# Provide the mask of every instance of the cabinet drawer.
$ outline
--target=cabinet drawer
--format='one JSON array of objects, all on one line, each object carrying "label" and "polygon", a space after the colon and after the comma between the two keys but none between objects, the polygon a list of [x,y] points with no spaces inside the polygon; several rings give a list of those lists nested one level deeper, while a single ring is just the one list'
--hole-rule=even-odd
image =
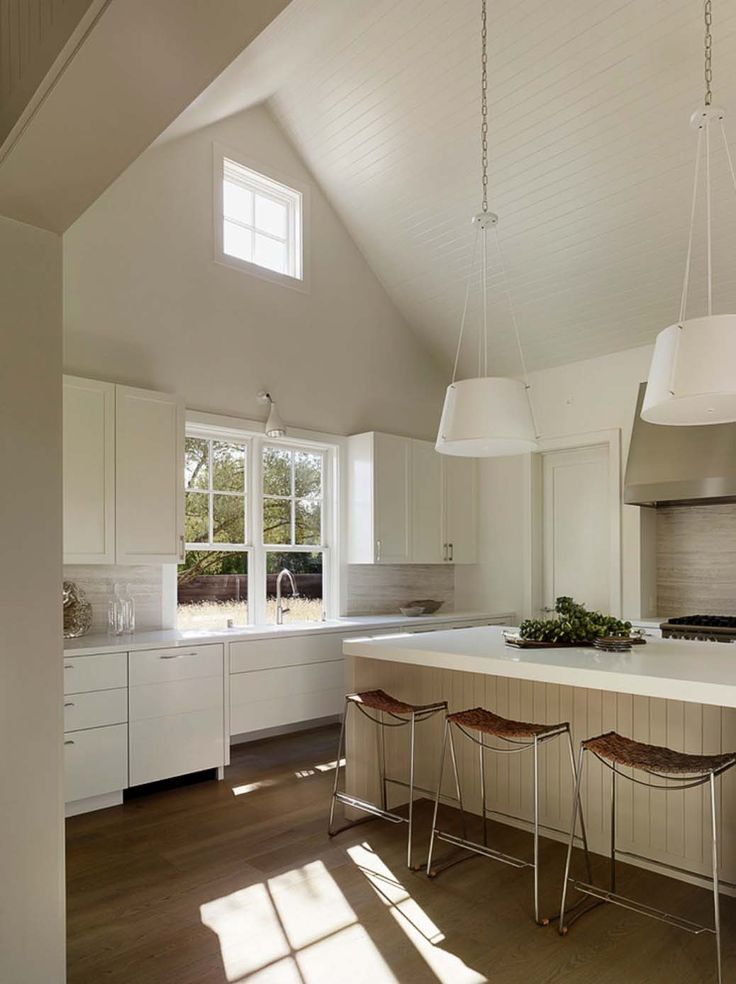
[{"label": "cabinet drawer", "polygon": [[111,689],[127,687],[127,653],[122,653],[91,655],[80,657],[64,657],[64,695]]},{"label": "cabinet drawer", "polygon": [[230,673],[237,673],[337,660],[341,657],[343,636],[335,633],[324,633],[315,635],[267,640],[244,640],[230,643]]},{"label": "cabinet drawer", "polygon": [[223,648],[220,644],[133,652],[130,653],[130,687],[142,684],[165,682],[176,680],[222,676],[223,672]]},{"label": "cabinet drawer", "polygon": [[222,699],[218,708],[138,720],[130,722],[130,785],[133,786],[224,765],[225,756],[223,712]]},{"label": "cabinet drawer", "polygon": [[128,733],[127,725],[122,724],[64,734],[65,800],[70,802],[121,790],[128,786]]},{"label": "cabinet drawer", "polygon": [[231,677],[231,734],[240,734],[299,721],[305,721],[340,713],[346,692],[344,660],[236,674]]},{"label": "cabinet drawer", "polygon": [[186,679],[160,683],[148,684],[131,687],[129,692],[130,712],[130,721],[173,715],[185,714],[195,711],[222,708],[224,699],[223,692],[223,681],[221,677],[215,677]]},{"label": "cabinet drawer", "polygon": [[64,730],[68,732],[124,723],[127,721],[127,688],[107,690],[69,695],[64,702]]}]

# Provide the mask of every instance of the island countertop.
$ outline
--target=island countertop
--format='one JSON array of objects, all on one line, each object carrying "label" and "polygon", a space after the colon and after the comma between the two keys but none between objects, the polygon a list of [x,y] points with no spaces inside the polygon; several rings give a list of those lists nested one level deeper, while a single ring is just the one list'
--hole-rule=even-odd
[{"label": "island countertop", "polygon": [[736,645],[671,639],[649,639],[645,645],[636,645],[629,653],[605,653],[592,648],[564,648],[518,649],[505,644],[502,627],[486,626],[409,636],[399,635],[379,639],[355,638],[345,641],[343,651],[347,656],[396,662],[427,667],[564,685],[731,708],[736,708]]}]

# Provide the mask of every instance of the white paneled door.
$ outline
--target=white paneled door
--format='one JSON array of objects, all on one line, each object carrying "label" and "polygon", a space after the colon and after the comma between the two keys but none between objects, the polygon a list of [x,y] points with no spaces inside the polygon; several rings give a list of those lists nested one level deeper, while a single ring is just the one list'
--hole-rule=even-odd
[{"label": "white paneled door", "polygon": [[612,510],[618,509],[618,503],[611,501],[612,494],[609,476],[609,447],[605,445],[544,452],[542,469],[543,477],[543,602],[546,607],[552,607],[557,596],[568,595],[592,609],[615,613],[616,603],[612,580],[612,549],[611,522]]}]

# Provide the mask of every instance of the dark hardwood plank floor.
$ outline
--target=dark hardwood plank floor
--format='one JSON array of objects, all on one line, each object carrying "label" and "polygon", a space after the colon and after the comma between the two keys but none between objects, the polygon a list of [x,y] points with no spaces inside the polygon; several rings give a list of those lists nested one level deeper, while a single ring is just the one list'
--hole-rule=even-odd
[{"label": "dark hardwood plank floor", "polygon": [[[553,928],[537,928],[530,919],[531,874],[475,857],[448,870],[434,881],[404,868],[405,830],[376,820],[329,840],[325,831],[336,739],[335,728],[323,728],[236,748],[224,782],[209,782],[157,793],[116,808],[67,820],[69,984],[327,984],[438,982],[445,984],[699,984],[715,980],[712,936],[695,937],[614,906],[602,906],[581,920],[563,941]],[[706,891],[622,864],[618,889],[702,922],[712,919],[711,898]],[[564,858],[562,845],[544,840],[543,901],[549,911],[556,911]],[[736,980],[736,900],[723,897],[724,981]],[[530,848],[530,836],[496,825],[492,835],[501,849],[521,853]],[[425,830],[429,820],[429,803],[417,807]]]}]

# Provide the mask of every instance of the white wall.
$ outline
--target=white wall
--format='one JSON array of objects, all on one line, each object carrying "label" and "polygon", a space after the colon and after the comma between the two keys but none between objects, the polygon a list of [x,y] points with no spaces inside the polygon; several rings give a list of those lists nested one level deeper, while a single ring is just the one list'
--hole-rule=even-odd
[{"label": "white wall", "polygon": [[0,980],[9,984],[61,984],[64,979],[64,873],[62,768],[61,546],[61,240],[55,235],[0,217],[0,459],[4,469],[0,487],[0,525],[3,533],[0,571]]},{"label": "white wall", "polygon": [[[150,147],[64,235],[65,293],[64,363],[66,371],[143,386],[177,390],[190,408],[259,419],[264,414],[255,394],[267,386],[273,393],[288,425],[341,434],[377,429],[433,439],[446,382],[387,297],[342,224],[266,109],[259,107],[187,136]],[[274,168],[311,186],[310,258],[312,291],[305,293],[270,283],[213,261],[212,145],[215,140],[266,170]]]},{"label": "white wall", "polygon": [[[479,556],[483,559],[476,569],[457,569],[456,596],[458,605],[496,610],[514,610],[522,616],[530,615],[533,569],[531,542],[533,470],[528,455],[518,458],[490,459],[480,462],[480,507]],[[622,440],[622,476],[627,456],[639,383],[646,379],[651,355],[651,345],[533,373],[530,378],[535,411],[541,438],[575,435],[620,428]],[[649,547],[641,529],[653,518],[653,513],[633,506],[622,506],[622,611],[628,618],[651,614],[655,601],[653,585],[642,585],[642,553]]]}]

